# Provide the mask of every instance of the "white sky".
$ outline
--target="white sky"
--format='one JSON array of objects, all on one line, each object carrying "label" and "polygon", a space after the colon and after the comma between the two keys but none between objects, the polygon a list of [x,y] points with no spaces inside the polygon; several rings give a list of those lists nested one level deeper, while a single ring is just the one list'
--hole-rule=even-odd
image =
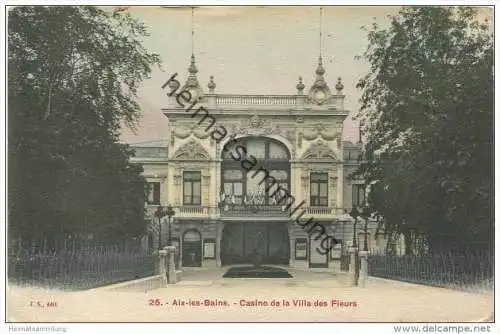
[{"label": "white sky", "polygon": [[[237,94],[295,94],[298,77],[303,76],[306,92],[313,82],[319,54],[320,7],[236,7],[204,7],[195,9],[194,19],[195,33],[195,54],[199,72],[198,77],[204,91],[211,75],[215,76],[216,93]],[[178,71],[182,84],[186,76],[191,54],[191,10],[187,8],[163,8],[153,6],[149,7],[129,7],[128,12],[148,25],[150,36],[144,42],[146,47],[162,57],[164,73],[155,69],[150,80],[145,81],[140,91],[140,103],[143,109],[143,115],[136,135],[127,129],[123,131],[122,140],[129,142],[137,142],[166,139],[166,118],[159,110],[166,105],[166,97],[160,87],[174,73]],[[367,45],[366,33],[361,30],[361,26],[369,26],[375,19],[380,26],[388,23],[387,15],[396,13],[399,7],[323,7],[323,56],[327,82],[332,90],[338,76],[342,77],[344,85],[345,106],[353,115],[359,107],[360,91],[355,88],[356,83],[368,70],[368,64],[354,57],[363,53]],[[344,124],[344,139],[354,141],[359,137],[357,123],[348,117]]]}]

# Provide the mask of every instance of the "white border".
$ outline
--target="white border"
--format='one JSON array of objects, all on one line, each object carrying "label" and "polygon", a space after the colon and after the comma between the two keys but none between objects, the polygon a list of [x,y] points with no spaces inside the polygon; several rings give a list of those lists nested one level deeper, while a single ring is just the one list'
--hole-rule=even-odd
[{"label": "white border", "polygon": [[[2,266],[3,275],[1,276],[2,287],[1,291],[2,309],[1,315],[3,322],[0,332],[9,332],[9,326],[21,327],[32,325],[50,326],[54,325],[66,327],[70,333],[108,333],[112,332],[127,333],[191,333],[210,332],[231,333],[237,330],[240,334],[271,330],[285,330],[289,333],[303,333],[311,331],[335,333],[358,332],[383,333],[394,333],[394,325],[413,325],[411,324],[378,324],[370,323],[362,324],[358,323],[348,324],[343,323],[323,324],[195,324],[49,324],[5,324],[5,289],[5,267]],[[399,6],[403,5],[400,1],[364,1],[346,2],[322,1],[307,2],[301,1],[275,1],[271,4],[269,1],[234,1],[230,2],[221,0],[203,1],[193,1],[189,1],[189,5],[297,5],[317,6],[322,5],[360,5],[364,6],[383,5]],[[61,0],[57,1],[2,1],[3,5],[108,5],[112,6],[121,5],[179,5],[179,1],[117,1],[113,0],[107,1],[76,1]],[[413,0],[404,2],[404,5],[459,5],[491,6],[496,2],[490,1],[423,1]],[[5,169],[6,163],[6,143],[2,143],[2,151],[1,172],[3,176],[1,180],[2,189],[6,189]],[[2,41],[2,65],[0,74],[5,78],[5,63],[6,49],[5,33],[6,21],[1,35]],[[5,117],[1,117],[0,127],[6,135],[6,128]],[[1,97],[2,106],[5,106],[5,86],[3,86]],[[2,216],[6,217],[6,204],[3,200],[1,207]],[[3,246],[0,254],[4,265],[5,263],[5,248]],[[496,268],[499,268],[498,249],[496,249]],[[3,240],[7,240],[3,227],[0,232]],[[5,7],[1,6],[0,12],[5,18]],[[500,241],[500,234],[497,227],[496,238]],[[492,333],[499,329],[492,325]],[[498,53],[495,49],[495,60],[498,60]],[[498,76],[498,65],[494,74]],[[498,39],[495,35],[495,42],[498,46]],[[413,324],[422,328],[423,324]],[[495,147],[495,155],[498,156],[498,151]],[[486,318],[476,320],[483,322]],[[499,201],[495,199],[495,206]],[[498,297],[498,290],[494,296]],[[496,118],[495,125],[499,122]],[[499,95],[495,94],[496,99]]]}]

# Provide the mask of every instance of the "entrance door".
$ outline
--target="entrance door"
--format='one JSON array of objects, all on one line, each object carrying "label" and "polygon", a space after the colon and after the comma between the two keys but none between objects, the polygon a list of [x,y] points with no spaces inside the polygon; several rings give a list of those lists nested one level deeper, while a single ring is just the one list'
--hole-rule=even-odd
[{"label": "entrance door", "polygon": [[243,235],[242,224],[238,223],[229,223],[225,225],[222,233],[221,246],[221,259],[222,265],[229,265],[239,263],[243,263],[243,258],[244,242]]},{"label": "entrance door", "polygon": [[189,230],[184,233],[182,247],[182,267],[201,267],[202,255],[201,235],[198,230],[192,229],[194,230]]},{"label": "entrance door", "polygon": [[262,261],[266,262],[267,258],[267,232],[266,225],[258,223],[250,223],[245,225],[244,232],[244,242],[245,247],[244,250],[245,262],[253,264],[256,259],[257,255]]},{"label": "entrance door", "polygon": [[222,235],[221,246],[221,260],[223,265],[240,264],[253,264],[258,255],[262,264],[289,265],[290,249],[288,231],[287,225],[280,222],[245,222],[243,223],[229,223],[225,225]]},{"label": "entrance door", "polygon": [[318,240],[314,240],[317,239],[311,237],[309,242],[310,248],[309,252],[310,256],[309,261],[309,267],[312,268],[327,268],[328,266],[328,252],[325,254],[321,254],[324,253],[324,252],[321,246],[321,241],[323,240],[322,238],[318,238]]},{"label": "entrance door", "polygon": [[290,243],[288,233],[288,229],[286,225],[281,223],[276,224],[270,224],[268,227],[268,245],[267,249],[268,255],[268,263],[272,264],[287,265],[289,264],[290,252]]}]

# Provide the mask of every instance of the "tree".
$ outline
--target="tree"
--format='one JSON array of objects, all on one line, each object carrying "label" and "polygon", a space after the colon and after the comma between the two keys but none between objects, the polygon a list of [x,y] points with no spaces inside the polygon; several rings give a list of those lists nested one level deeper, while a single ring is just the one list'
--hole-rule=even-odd
[{"label": "tree", "polygon": [[367,135],[366,160],[355,174],[363,176],[368,184],[372,184],[368,200],[373,209],[382,216],[385,230],[389,233],[405,234],[407,252],[411,252],[417,238],[424,238],[432,250],[446,249],[487,248],[493,245],[493,172],[492,168],[493,118],[493,39],[488,22],[480,23],[477,18],[477,9],[465,7],[406,7],[390,20],[390,27],[382,29],[375,23],[368,32],[369,45],[363,56],[371,65],[371,72],[359,81],[358,87],[362,89],[361,108],[358,116],[363,122],[363,130]]},{"label": "tree", "polygon": [[135,20],[127,13],[110,13],[94,7],[16,7],[8,13],[8,111],[9,130],[8,195],[9,235],[26,239],[57,237],[72,234],[92,234],[100,239],[141,234],[145,230],[144,215],[145,184],[140,168],[129,164],[130,148],[119,143],[119,131],[122,123],[134,129],[140,116],[140,107],[136,101],[138,85],[149,76],[152,66],[160,64],[159,56],[145,50],[140,41],[147,33],[144,25]]}]

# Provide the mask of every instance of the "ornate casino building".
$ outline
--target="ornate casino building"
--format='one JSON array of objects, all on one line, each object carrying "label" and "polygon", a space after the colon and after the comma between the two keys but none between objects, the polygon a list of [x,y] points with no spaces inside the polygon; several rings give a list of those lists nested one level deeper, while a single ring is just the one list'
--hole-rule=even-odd
[{"label": "ornate casino building", "polygon": [[[343,82],[339,77],[331,88],[327,82],[321,56],[315,70],[315,78],[308,88],[300,77],[291,95],[239,95],[218,93],[215,78],[211,77],[205,89],[199,84],[195,56],[191,56],[187,78],[176,77],[177,82],[165,86],[166,105],[161,111],[168,120],[168,141],[151,142],[132,145],[136,153],[132,161],[142,165],[149,187],[149,197],[146,206],[151,222],[151,248],[167,245],[167,239],[179,248],[180,262],[183,267],[209,267],[253,263],[257,254],[262,263],[306,268],[339,266],[340,253],[353,243],[354,220],[347,212],[363,203],[365,194],[362,181],[353,180],[349,176],[359,163],[361,145],[342,141],[343,123],[350,112],[344,108]],[[270,187],[269,180],[274,180],[294,198],[294,206],[300,205],[301,219],[314,219],[315,224],[340,242],[328,252],[321,251],[319,228],[312,231],[299,225]],[[357,221],[356,236],[357,244],[362,246],[366,237],[369,250],[385,249],[386,241],[382,236],[375,236],[376,224]],[[159,207],[164,208],[171,205],[174,214],[171,218],[154,216]],[[241,154],[252,157],[258,166],[252,169],[242,166]],[[233,147],[235,141],[246,150],[237,154]],[[223,128],[228,134],[214,136],[214,130]],[[188,99],[197,103],[190,111]],[[179,98],[180,91],[189,91],[183,97]]]}]

